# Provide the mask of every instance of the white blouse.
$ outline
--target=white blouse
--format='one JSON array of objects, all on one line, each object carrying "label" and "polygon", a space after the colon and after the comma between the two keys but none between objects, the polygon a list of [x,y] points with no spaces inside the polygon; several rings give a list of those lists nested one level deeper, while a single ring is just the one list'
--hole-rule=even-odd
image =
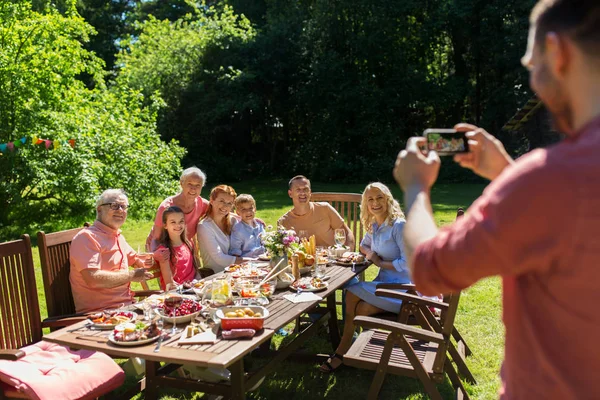
[{"label": "white blouse", "polygon": [[[236,257],[228,254],[230,246],[230,236],[225,234],[209,216],[198,223],[197,230],[197,237],[199,246],[200,256],[204,267],[213,269],[216,272],[221,272],[226,267],[235,262]],[[236,224],[237,220],[232,217],[232,223]]]}]

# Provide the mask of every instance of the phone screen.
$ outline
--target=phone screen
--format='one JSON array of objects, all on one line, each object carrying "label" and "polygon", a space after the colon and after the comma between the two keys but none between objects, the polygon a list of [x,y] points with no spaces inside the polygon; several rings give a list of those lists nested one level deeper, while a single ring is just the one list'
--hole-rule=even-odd
[{"label": "phone screen", "polygon": [[427,150],[435,150],[440,155],[451,155],[459,153],[464,153],[469,151],[467,139],[464,132],[458,132],[453,129],[426,129],[423,134],[427,140]]}]

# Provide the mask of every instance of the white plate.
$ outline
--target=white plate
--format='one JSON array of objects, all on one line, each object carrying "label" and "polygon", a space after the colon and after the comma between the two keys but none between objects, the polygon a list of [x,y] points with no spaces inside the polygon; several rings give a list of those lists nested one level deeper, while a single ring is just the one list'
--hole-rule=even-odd
[{"label": "white plate", "polygon": [[[319,287],[320,288],[315,288],[311,286],[310,288],[304,288],[300,290],[303,292],[315,292],[324,290],[328,288],[328,282],[322,282],[323,286]],[[293,285],[290,285],[290,289],[291,288],[295,290],[299,290]]]},{"label": "white plate", "polygon": [[118,341],[114,339],[114,333],[111,333],[109,337],[108,338],[110,342],[116,345],[128,347],[144,345],[155,341],[161,336],[159,335],[158,335],[154,337],[142,340],[132,341]]},{"label": "white plate", "polygon": [[130,314],[130,318],[129,321],[126,321],[120,322],[116,324],[106,324],[92,323],[92,324],[88,326],[93,329],[106,330],[110,330],[114,329],[117,325],[119,325],[123,323],[132,322],[136,320],[138,315],[134,312],[130,311],[123,311]]},{"label": "white plate", "polygon": [[264,255],[259,255],[258,258],[259,260],[264,261],[270,261],[271,259],[271,257],[267,255],[266,255],[262,254]]}]

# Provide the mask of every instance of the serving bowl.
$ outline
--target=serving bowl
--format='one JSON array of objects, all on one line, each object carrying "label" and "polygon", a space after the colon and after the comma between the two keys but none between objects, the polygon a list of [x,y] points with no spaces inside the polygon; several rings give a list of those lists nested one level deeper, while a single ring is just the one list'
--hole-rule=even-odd
[{"label": "serving bowl", "polygon": [[[257,331],[263,328],[265,318],[269,317],[269,312],[265,307],[259,306],[249,306],[245,307],[239,306],[234,306],[232,307],[222,307],[216,311],[216,317],[221,320],[221,326],[223,330],[240,329],[253,329]],[[260,313],[262,317],[238,317],[234,318],[224,316],[230,312],[234,312],[240,309],[250,309],[254,313]]]}]

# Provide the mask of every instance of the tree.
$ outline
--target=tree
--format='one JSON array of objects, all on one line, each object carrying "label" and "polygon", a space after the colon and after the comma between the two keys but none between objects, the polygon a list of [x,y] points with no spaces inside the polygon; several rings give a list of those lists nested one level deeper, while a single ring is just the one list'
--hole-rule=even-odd
[{"label": "tree", "polygon": [[[111,187],[122,187],[131,194],[132,215],[143,215],[153,211],[153,198],[173,192],[175,185],[174,177],[179,171],[179,161],[185,152],[175,143],[165,144],[156,133],[156,115],[158,102],[142,108],[142,95],[126,87],[115,87],[109,90],[102,84],[101,61],[81,46],[93,31],[75,11],[74,4],[64,15],[49,7],[43,14],[33,11],[29,2],[0,3],[0,39],[2,46],[0,57],[0,143],[12,142],[17,144],[13,151],[4,151],[0,157],[0,199],[4,206],[0,211],[0,229],[6,233],[14,226],[14,233],[21,233],[30,224],[40,227],[48,223],[60,224],[61,220],[82,221],[92,216],[94,200],[101,190]],[[76,77],[84,72],[97,79],[98,85],[91,91]],[[51,148],[33,143],[35,137],[53,140]],[[72,138],[75,142],[74,148],[64,143]]]}]

